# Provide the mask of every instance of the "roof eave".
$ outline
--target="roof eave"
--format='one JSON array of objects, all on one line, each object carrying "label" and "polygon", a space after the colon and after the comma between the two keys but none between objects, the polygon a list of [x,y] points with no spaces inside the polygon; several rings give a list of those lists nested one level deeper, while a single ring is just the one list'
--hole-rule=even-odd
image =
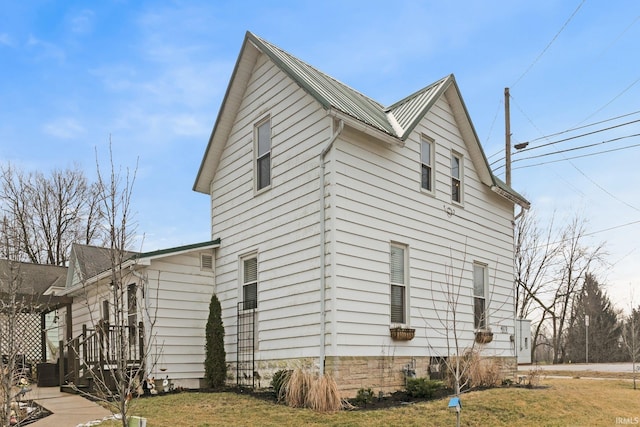
[{"label": "roof eave", "polygon": [[210,187],[217,169],[217,164],[221,155],[224,143],[230,133],[232,125],[232,119],[241,102],[241,95],[233,96],[238,92],[242,93],[248,81],[258,53],[254,43],[250,43],[251,33],[247,32],[224,96],[200,166],[192,190],[205,194],[210,194]]},{"label": "roof eave", "polygon": [[376,127],[355,118],[340,110],[331,107],[327,112],[328,115],[338,120],[342,120],[346,125],[391,145],[403,147],[406,143],[401,139],[382,131]]},{"label": "roof eave", "polygon": [[168,256],[173,256],[191,252],[197,250],[201,251],[204,250],[214,249],[219,247],[221,242],[220,238],[214,240],[171,248],[149,252],[139,254],[134,256],[128,260],[130,263],[135,264],[141,261],[151,261],[151,260]]}]

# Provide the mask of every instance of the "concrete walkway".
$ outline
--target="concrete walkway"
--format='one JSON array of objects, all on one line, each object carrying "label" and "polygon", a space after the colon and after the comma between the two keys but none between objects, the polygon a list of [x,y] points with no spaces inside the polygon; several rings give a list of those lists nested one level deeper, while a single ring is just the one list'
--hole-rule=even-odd
[{"label": "concrete walkway", "polygon": [[30,386],[32,389],[26,396],[27,399],[32,399],[53,413],[49,416],[29,425],[35,427],[75,427],[79,425],[83,425],[96,420],[102,420],[106,417],[110,417],[111,413],[96,403],[90,401],[79,395],[60,392],[59,387],[38,387],[34,385]]}]

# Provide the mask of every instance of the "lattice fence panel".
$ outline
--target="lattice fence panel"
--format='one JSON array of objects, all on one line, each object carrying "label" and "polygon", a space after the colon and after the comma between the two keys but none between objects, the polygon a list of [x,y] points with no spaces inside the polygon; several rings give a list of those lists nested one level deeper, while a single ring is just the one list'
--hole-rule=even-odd
[{"label": "lattice fence panel", "polygon": [[[41,360],[42,353],[41,350],[41,326],[39,314],[23,313],[16,313],[15,339],[14,344],[18,354],[25,356],[27,361],[32,362],[37,362]],[[9,319],[5,314],[0,317],[0,353],[6,356],[9,346]]]}]

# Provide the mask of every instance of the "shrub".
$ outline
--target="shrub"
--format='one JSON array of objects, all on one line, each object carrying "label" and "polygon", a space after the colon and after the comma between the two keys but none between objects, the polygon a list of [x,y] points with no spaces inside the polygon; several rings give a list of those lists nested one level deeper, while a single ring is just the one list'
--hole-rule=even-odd
[{"label": "shrub", "polygon": [[271,386],[274,390],[277,400],[279,401],[283,400],[284,396],[286,392],[286,383],[289,379],[292,372],[291,370],[280,370],[275,372],[272,378],[271,382]]},{"label": "shrub", "polygon": [[205,330],[206,342],[205,346],[206,354],[204,363],[205,367],[205,378],[210,387],[215,388],[223,386],[225,382],[227,370],[226,361],[226,355],[224,347],[224,328],[221,316],[221,306],[217,296],[213,293],[209,308],[209,315]]},{"label": "shrub", "polygon": [[474,352],[469,355],[468,360],[469,365],[468,370],[469,386],[473,388],[478,387],[486,387],[488,388],[495,387],[501,384],[504,377],[504,375],[501,362],[495,358],[483,358],[476,352]]},{"label": "shrub", "polygon": [[365,406],[373,401],[374,397],[374,393],[371,388],[367,388],[367,389],[362,388],[360,389],[359,389],[355,398],[354,399],[354,403],[358,406]]},{"label": "shrub", "polygon": [[326,375],[319,376],[303,371],[300,369],[296,369],[286,376],[286,379],[281,386],[281,393],[287,405],[295,408],[300,407],[305,407],[320,412],[333,412],[342,408],[342,402],[340,398],[336,383],[330,376]]},{"label": "shrub", "polygon": [[443,383],[438,380],[431,380],[427,378],[408,378],[406,386],[407,393],[411,396],[417,398],[432,398],[435,392],[443,387]]}]

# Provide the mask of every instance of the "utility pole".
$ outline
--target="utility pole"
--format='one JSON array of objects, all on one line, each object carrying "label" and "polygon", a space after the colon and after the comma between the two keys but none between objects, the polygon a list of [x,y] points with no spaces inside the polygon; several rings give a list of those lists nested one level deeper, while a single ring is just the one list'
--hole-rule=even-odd
[{"label": "utility pole", "polygon": [[589,326],[589,315],[586,315],[585,313],[585,329],[586,349],[586,362],[588,365],[589,361],[589,339],[588,341],[589,336],[588,332]]},{"label": "utility pole", "polygon": [[510,100],[509,89],[508,87],[504,89],[504,93],[505,101],[504,99],[505,109],[505,178],[507,186],[511,188],[511,143],[510,120]]}]

